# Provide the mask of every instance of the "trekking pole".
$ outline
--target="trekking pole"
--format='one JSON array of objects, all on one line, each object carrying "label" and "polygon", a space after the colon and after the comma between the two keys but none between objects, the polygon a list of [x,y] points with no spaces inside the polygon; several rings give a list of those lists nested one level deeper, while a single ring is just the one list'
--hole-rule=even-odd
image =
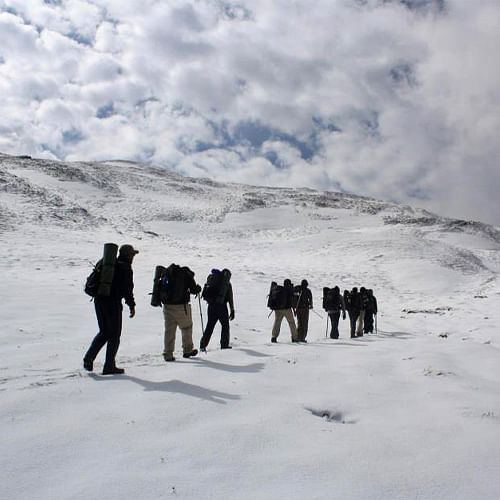
[{"label": "trekking pole", "polygon": [[377,314],[375,314],[375,333],[378,334],[377,323]]},{"label": "trekking pole", "polygon": [[316,314],[316,315],[322,319],[324,319],[322,316],[313,309],[310,310]]},{"label": "trekking pole", "polygon": [[326,323],[326,327],[325,338],[328,338],[328,326],[329,316],[327,313]]},{"label": "trekking pole", "polygon": [[273,310],[271,310],[267,317],[268,319],[270,317],[273,312]]},{"label": "trekking pole", "polygon": [[202,329],[202,336],[204,333],[204,328],[202,312],[201,301],[200,295],[198,293],[198,298],[200,314]]}]

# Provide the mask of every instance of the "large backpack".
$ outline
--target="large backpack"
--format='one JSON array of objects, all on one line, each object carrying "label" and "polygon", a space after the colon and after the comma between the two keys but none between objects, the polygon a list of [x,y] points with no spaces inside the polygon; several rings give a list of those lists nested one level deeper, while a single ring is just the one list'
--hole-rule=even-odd
[{"label": "large backpack", "polygon": [[219,294],[222,287],[223,276],[220,270],[214,268],[209,276],[208,276],[202,292],[202,297],[205,301],[210,302],[215,302]]},{"label": "large backpack", "polygon": [[230,270],[224,269],[222,272],[217,269],[213,269],[211,274],[208,276],[202,292],[202,298],[210,303],[224,304],[231,276]]},{"label": "large backpack", "polygon": [[323,287],[323,298],[322,303],[323,309],[327,311],[331,311],[340,310],[341,306],[341,302],[340,293],[336,293],[334,288]]},{"label": "large backpack", "polygon": [[155,278],[153,286],[151,305],[158,306],[161,304],[182,304],[188,302],[189,298],[189,287],[195,273],[185,266],[183,267],[173,263],[167,268],[158,265],[155,271]]},{"label": "large backpack", "polygon": [[270,291],[268,297],[268,301],[267,306],[272,310],[285,309],[287,301],[287,292],[284,286],[280,285],[273,281],[271,284]]}]

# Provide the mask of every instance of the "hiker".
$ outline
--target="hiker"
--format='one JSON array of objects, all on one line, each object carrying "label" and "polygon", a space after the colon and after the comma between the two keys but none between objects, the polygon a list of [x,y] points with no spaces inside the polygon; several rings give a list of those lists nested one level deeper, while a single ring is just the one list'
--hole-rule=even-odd
[{"label": "hiker", "polygon": [[331,325],[330,339],[339,339],[339,333],[338,326],[341,313],[344,321],[346,318],[346,314],[344,297],[340,294],[340,290],[338,286],[334,286],[333,288],[323,288],[323,307],[326,311],[329,317]]},{"label": "hiker", "polygon": [[276,343],[280,332],[280,329],[283,318],[287,320],[290,330],[292,342],[298,342],[298,335],[294,318],[294,312],[292,307],[293,293],[294,290],[293,285],[289,279],[285,279],[282,287],[278,285],[274,282],[272,282],[268,303],[268,307],[275,311],[275,319],[272,331],[271,343]]},{"label": "hiker", "polygon": [[365,287],[361,287],[359,291],[359,305],[360,305],[358,318],[357,322],[356,335],[359,337],[363,336],[364,329],[364,325],[365,313],[368,302],[368,296]]},{"label": "hiker", "polygon": [[313,308],[313,299],[311,291],[308,287],[308,280],[303,279],[300,286],[294,288],[294,298],[297,321],[297,329],[298,341],[301,342],[307,343],[306,338],[308,332],[309,310]]},{"label": "hiker", "polygon": [[138,252],[132,245],[124,244],[120,248],[114,269],[109,295],[105,296],[95,295],[94,302],[96,315],[99,328],[99,332],[93,340],[83,359],[83,366],[88,371],[93,371],[93,363],[101,348],[106,344],[106,355],[102,375],[124,374],[124,369],[116,366],[115,358],[119,347],[122,327],[122,298],[130,310],[129,318],[133,318],[135,314],[135,301],[133,293],[134,284],[133,279],[132,261]]},{"label": "hiker", "polygon": [[177,326],[181,329],[182,337],[183,358],[189,358],[198,355],[198,350],[194,348],[192,336],[193,324],[190,300],[190,294],[195,295],[200,294],[201,288],[194,280],[194,272],[187,267],[181,267],[175,264],[171,264],[166,270],[164,281],[166,289],[162,299],[165,330],[164,331],[164,346],[163,357],[166,362],[170,362],[175,361],[174,352]]},{"label": "hiker", "polygon": [[[221,338],[220,343],[221,349],[231,349],[230,340],[230,330],[229,321],[233,320],[235,315],[232,286],[230,282],[231,274],[230,270],[224,268],[222,272],[217,269],[212,269],[211,273],[208,277],[203,289],[202,298],[208,302],[207,310],[208,320],[200,344],[200,350],[205,353],[217,321],[221,323]],[[228,314],[227,304],[229,304],[230,313]]]},{"label": "hiker", "polygon": [[356,324],[361,310],[360,295],[358,291],[357,287],[353,287],[351,292],[347,292],[346,296],[347,300],[345,305],[349,316],[350,324],[350,332],[351,338],[356,338]]},{"label": "hiker", "polygon": [[364,328],[364,333],[373,333],[374,325],[374,315],[376,315],[378,310],[377,298],[373,294],[373,290],[368,288],[367,293],[367,304],[365,309]]}]

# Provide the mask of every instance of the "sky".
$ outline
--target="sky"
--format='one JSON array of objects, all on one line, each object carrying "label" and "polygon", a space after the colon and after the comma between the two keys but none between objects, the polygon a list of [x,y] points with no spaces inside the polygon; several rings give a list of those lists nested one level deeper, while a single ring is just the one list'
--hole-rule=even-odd
[{"label": "sky", "polygon": [[500,2],[496,0],[251,0],[171,0],[0,0],[0,93],[3,102],[0,117],[0,152],[67,161],[125,159],[172,168],[183,174],[222,181],[336,190],[424,207],[448,216],[499,224],[500,158],[500,67],[497,56],[500,45]]}]

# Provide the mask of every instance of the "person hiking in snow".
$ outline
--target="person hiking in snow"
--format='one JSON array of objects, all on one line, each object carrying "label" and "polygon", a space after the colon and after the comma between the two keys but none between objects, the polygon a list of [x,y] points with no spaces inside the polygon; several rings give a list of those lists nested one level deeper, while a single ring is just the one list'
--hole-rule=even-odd
[{"label": "person hiking in snow", "polygon": [[300,286],[294,288],[294,298],[297,321],[297,329],[298,341],[301,342],[307,343],[306,338],[308,332],[309,310],[313,308],[313,299],[311,291],[308,287],[308,280],[303,279]]},{"label": "person hiking in snow", "polygon": [[346,318],[346,314],[344,297],[340,294],[340,290],[338,286],[334,286],[332,289],[324,288],[323,307],[326,311],[329,317],[331,326],[330,337],[332,339],[339,339],[339,331],[338,326],[341,313],[344,321]]},{"label": "person hiking in snow", "polygon": [[364,327],[364,323],[365,313],[368,302],[368,297],[366,289],[363,287],[361,287],[359,293],[359,303],[360,307],[359,312],[357,323],[356,334],[359,337],[363,336]]},{"label": "person hiking in snow", "polygon": [[135,314],[135,301],[133,291],[134,286],[133,279],[132,261],[138,252],[132,245],[126,244],[120,247],[119,254],[117,258],[111,284],[109,296],[94,296],[94,303],[97,320],[99,328],[99,332],[93,340],[83,359],[83,366],[88,371],[93,371],[93,363],[101,348],[106,344],[106,355],[103,370],[103,375],[120,374],[124,373],[124,369],[116,366],[115,358],[119,348],[122,326],[122,298],[130,310],[129,318],[133,318]]},{"label": "person hiking in snow", "polygon": [[181,329],[182,339],[183,357],[187,358],[198,355],[198,350],[194,348],[192,336],[193,323],[190,299],[190,295],[196,295],[200,293],[201,287],[194,281],[194,272],[187,267],[181,267],[175,264],[171,264],[166,270],[165,283],[166,290],[162,300],[165,330],[164,331],[164,347],[163,356],[165,361],[170,362],[175,361],[174,352],[177,326]]},{"label": "person hiking in snow", "polygon": [[[275,319],[272,330],[271,342],[276,343],[280,332],[281,324],[284,317],[287,320],[290,330],[292,342],[298,342],[298,335],[294,317],[294,312],[292,306],[294,288],[292,283],[289,279],[285,279],[282,287],[280,287],[273,282],[271,286],[271,290],[268,305],[275,313]],[[271,305],[271,301],[273,292],[273,284],[276,285],[275,290],[277,290],[279,297],[276,297],[277,301],[277,305]]]},{"label": "person hiking in snow", "polygon": [[373,294],[373,290],[368,288],[367,293],[367,302],[365,310],[364,325],[364,333],[373,333],[374,325],[374,315],[376,315],[378,310],[377,298]]},{"label": "person hiking in snow", "polygon": [[360,297],[357,287],[353,287],[351,292],[347,292],[346,296],[347,300],[345,305],[347,309],[349,317],[350,323],[350,332],[351,338],[356,338],[356,325],[360,312],[361,308],[361,304]]},{"label": "person hiking in snow", "polygon": [[[222,272],[217,269],[212,269],[211,273],[208,277],[203,289],[202,296],[208,303],[207,310],[208,320],[200,344],[200,350],[205,353],[217,321],[221,323],[221,349],[231,349],[230,343],[230,330],[229,321],[233,320],[235,316],[235,312],[233,300],[233,293],[232,286],[230,282],[231,276],[231,272],[226,268]],[[229,304],[230,313],[228,314],[227,304]]]}]

